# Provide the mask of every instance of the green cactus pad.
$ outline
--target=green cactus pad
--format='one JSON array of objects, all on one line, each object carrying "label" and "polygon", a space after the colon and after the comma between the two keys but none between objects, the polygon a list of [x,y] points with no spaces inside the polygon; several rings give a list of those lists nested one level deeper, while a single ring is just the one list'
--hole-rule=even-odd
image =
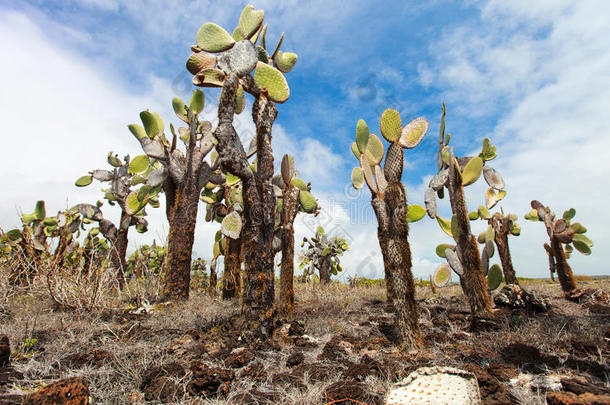
[{"label": "green cactus pad", "polygon": [[434,272],[433,276],[431,280],[435,287],[440,288],[446,286],[449,282],[451,278],[451,268],[447,263],[443,263],[436,268]]},{"label": "green cactus pad", "polygon": [[495,253],[495,249],[493,241],[489,240],[485,242],[485,249],[489,258],[493,257],[494,253]]},{"label": "green cactus pad", "polygon": [[232,47],[235,43],[235,41],[228,32],[221,27],[213,23],[206,23],[201,26],[196,35],[196,40],[198,47],[205,51],[215,53],[224,51]]},{"label": "green cactus pad", "polygon": [[290,182],[290,184],[302,191],[308,191],[308,189],[307,185],[302,179],[298,178],[293,178]]},{"label": "green cactus pad", "polygon": [[245,39],[244,34],[240,31],[239,27],[236,27],[233,31],[231,35],[232,38],[237,42],[242,40]]},{"label": "green cactus pad", "polygon": [[35,208],[33,214],[37,220],[44,220],[46,216],[46,214],[45,201],[41,200],[40,200],[36,202]]},{"label": "green cactus pad", "polygon": [[22,232],[18,229],[14,229],[7,232],[6,231],[6,236],[9,241],[16,242],[20,241],[23,237],[23,236]]},{"label": "green cactus pad", "polygon": [[180,119],[186,122],[188,122],[186,107],[183,101],[183,100],[178,97],[174,97],[172,100],[172,106],[175,113]]},{"label": "green cactus pad", "polygon": [[283,52],[279,51],[273,60],[275,65],[281,72],[286,73],[290,72],[293,69],[297,62],[298,58],[297,54],[290,52]]},{"label": "green cactus pad", "polygon": [[193,85],[200,87],[222,87],[226,78],[225,72],[217,69],[204,69],[193,77]]},{"label": "green cactus pad", "polygon": [[517,224],[513,224],[513,226],[510,232],[511,232],[511,234],[515,236],[519,236],[521,232],[521,229],[519,225]]},{"label": "green cactus pad", "polygon": [[269,62],[269,56],[264,48],[260,46],[256,46],[258,60],[264,63],[268,64]]},{"label": "green cactus pad", "polygon": [[360,157],[360,166],[363,171],[365,180],[369,188],[373,193],[377,193],[378,189],[377,188],[371,168],[370,163],[366,155],[362,154]]},{"label": "green cactus pad", "polygon": [[290,97],[290,90],[285,78],[281,71],[269,65],[259,61],[257,62],[254,74],[254,81],[256,85],[261,91],[266,92],[269,99],[278,103],[283,103]]},{"label": "green cactus pad", "polygon": [[149,165],[149,160],[148,156],[144,154],[145,155],[139,155],[132,159],[129,166],[129,172],[132,174],[139,174],[143,173],[148,169]]},{"label": "green cactus pad", "polygon": [[417,146],[421,141],[427,132],[429,128],[429,124],[428,120],[422,117],[420,117],[415,119],[410,122],[403,128],[402,128],[399,142],[403,148],[411,149]]},{"label": "green cactus pad", "polygon": [[438,223],[441,228],[448,236],[453,237],[451,230],[451,222],[437,215],[436,218]]},{"label": "green cactus pad", "polygon": [[135,215],[147,204],[142,201],[138,198],[138,193],[134,192],[130,192],[127,197],[125,205],[125,212],[129,215]]},{"label": "green cactus pad", "polygon": [[472,211],[474,212],[470,212],[468,215],[469,220],[473,221],[478,219],[479,218],[479,214],[478,211]]},{"label": "green cactus pad", "polygon": [[137,124],[131,124],[127,126],[129,130],[138,140],[139,141],[143,138],[147,136],[145,129],[141,126]]},{"label": "green cactus pad", "polygon": [[291,155],[285,154],[282,159],[281,166],[281,174],[284,184],[288,185],[291,181],[294,176],[295,172],[294,165],[294,157]]},{"label": "green cactus pad", "polygon": [[199,52],[191,54],[186,63],[186,67],[189,72],[194,75],[201,71],[205,69],[212,69],[216,67],[217,59],[215,55],[205,52]]},{"label": "green cactus pad", "polygon": [[240,235],[242,227],[242,219],[238,212],[233,211],[224,217],[221,223],[221,230],[224,235],[229,238],[234,239],[238,239]]},{"label": "green cactus pad", "polygon": [[388,142],[394,142],[398,140],[401,136],[402,124],[401,118],[399,112],[393,109],[386,109],[382,114],[380,123],[380,127],[382,135]]},{"label": "green cactus pad", "polygon": [[78,187],[83,187],[87,186],[91,184],[93,180],[93,177],[90,175],[80,176],[76,181],[75,184]]},{"label": "green cactus pad", "polygon": [[317,202],[313,195],[309,192],[302,189],[299,193],[299,200],[302,208],[304,212],[309,213],[314,213],[317,207]]},{"label": "green cactus pad", "polygon": [[416,204],[411,204],[413,205],[408,205],[407,214],[407,222],[410,223],[416,222],[422,219],[426,214],[426,210],[421,206]]},{"label": "green cactus pad", "polygon": [[189,102],[189,107],[191,111],[195,114],[199,114],[203,109],[205,104],[205,99],[203,91],[202,91],[198,89],[197,90],[193,90],[191,98]]},{"label": "green cactus pad", "polygon": [[255,10],[252,5],[247,5],[242,11],[239,19],[238,26],[239,31],[242,33],[245,39],[250,39],[259,29],[262,25],[264,18],[264,10]]},{"label": "green cactus pad", "polygon": [[370,132],[368,127],[366,123],[362,118],[357,122],[356,133],[356,143],[361,155],[362,154],[365,153],[368,145]]},{"label": "green cactus pad", "polygon": [[567,221],[568,221],[572,220],[575,216],[576,215],[576,211],[574,208],[570,208],[569,210],[564,211],[563,215],[563,219]]},{"label": "green cactus pad", "polygon": [[58,224],[58,220],[57,217],[48,217],[50,218],[46,218],[43,220],[43,224],[46,226],[55,226]]},{"label": "green cactus pad", "polygon": [[574,234],[573,239],[573,241],[580,241],[584,243],[589,247],[593,247],[594,244],[593,241],[583,234]]},{"label": "green cactus pad", "polygon": [[467,186],[476,182],[481,175],[483,166],[483,160],[478,156],[473,158],[465,165],[462,175],[462,185]]},{"label": "green cactus pad", "polygon": [[235,114],[241,114],[245,108],[245,103],[246,105],[245,98],[245,94],[242,86],[238,85],[237,91],[236,93],[236,97]]},{"label": "green cactus pad", "polygon": [[163,125],[162,121],[158,115],[147,110],[140,112],[140,117],[147,135],[151,139],[158,135],[160,135],[163,131]]},{"label": "green cactus pad", "polygon": [[577,234],[582,234],[587,232],[587,228],[582,225],[581,223],[577,222],[576,223],[572,223],[570,226],[574,231]]},{"label": "green cactus pad", "polygon": [[364,183],[364,173],[361,167],[355,167],[352,171],[351,175],[351,179],[353,187],[357,189],[361,189],[363,187]]},{"label": "green cactus pad", "polygon": [[485,231],[479,234],[477,238],[477,242],[480,244],[484,244],[486,242],[486,238],[487,232]]},{"label": "green cactus pad", "polygon": [[442,258],[446,258],[445,251],[447,249],[451,249],[452,251],[455,247],[454,245],[446,244],[440,244],[436,247],[435,251],[437,255],[438,256]]},{"label": "green cactus pad", "polygon": [[486,242],[495,240],[495,232],[494,228],[490,225],[489,225],[486,231]]},{"label": "green cactus pad", "polygon": [[483,168],[483,176],[485,180],[489,186],[496,190],[500,190],[504,189],[505,185],[504,181],[501,175],[494,169],[486,165]]},{"label": "green cactus pad", "polygon": [[356,142],[352,142],[351,147],[351,149],[354,155],[358,160],[360,155],[361,154],[357,146],[357,144]]},{"label": "green cactus pad", "polygon": [[491,216],[487,208],[481,205],[481,206],[478,207],[478,214],[481,219],[486,219],[484,220],[491,218]]},{"label": "green cactus pad", "polygon": [[226,173],[226,178],[225,183],[227,186],[231,186],[239,182],[240,180],[241,179],[237,176],[229,172]]},{"label": "green cactus pad", "polygon": [[271,59],[274,59],[279,51],[284,39],[285,34],[286,33],[282,32],[275,49],[272,55],[271,54]]},{"label": "green cactus pad", "polygon": [[503,275],[501,267],[497,264],[495,264],[490,267],[487,277],[488,286],[489,290],[494,290],[499,287],[503,280]]},{"label": "green cactus pad", "polygon": [[380,164],[383,158],[384,154],[384,147],[382,142],[379,137],[375,134],[370,134],[368,142],[365,153],[370,162],[376,165]]}]

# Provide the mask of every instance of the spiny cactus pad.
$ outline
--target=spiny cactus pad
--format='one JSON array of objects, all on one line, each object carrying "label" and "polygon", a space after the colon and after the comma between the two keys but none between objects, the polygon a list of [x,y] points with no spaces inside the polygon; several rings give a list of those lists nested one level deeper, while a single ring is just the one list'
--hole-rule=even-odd
[{"label": "spiny cactus pad", "polygon": [[290,72],[296,64],[298,59],[297,54],[290,52],[283,52],[279,51],[275,56],[273,60],[275,65],[281,72],[286,73]]},{"label": "spiny cactus pad", "polygon": [[238,239],[240,235],[242,227],[242,219],[238,212],[233,211],[224,217],[221,223],[221,228],[222,234],[229,238],[234,239]]},{"label": "spiny cactus pad", "polygon": [[481,175],[482,170],[483,166],[483,161],[479,156],[471,158],[463,169],[462,176],[462,185],[467,186],[476,182]]},{"label": "spiny cactus pad", "polygon": [[316,200],[311,193],[307,191],[301,190],[299,193],[299,199],[302,209],[307,213],[314,213],[317,207],[317,202]]},{"label": "spiny cactus pad", "polygon": [[366,152],[369,139],[369,129],[366,123],[362,118],[357,122],[356,133],[356,143],[359,150],[361,154]]},{"label": "spiny cactus pad", "polygon": [[504,181],[501,175],[494,169],[486,165],[483,168],[483,174],[484,178],[488,185],[496,190],[500,190],[504,189],[505,185]]},{"label": "spiny cactus pad", "polygon": [[293,178],[290,183],[291,184],[297,188],[303,191],[308,191],[307,185],[302,179],[298,178]]},{"label": "spiny cactus pad", "polygon": [[386,109],[382,114],[381,118],[380,125],[381,132],[384,138],[389,142],[394,142],[400,138],[402,127],[402,123],[401,118],[399,112],[393,109]]},{"label": "spiny cactus pad", "polygon": [[490,290],[494,290],[498,288],[503,280],[503,275],[501,267],[497,264],[493,264],[489,269],[487,276],[488,287]]},{"label": "spiny cactus pad", "polygon": [[187,60],[186,67],[189,72],[194,75],[202,70],[207,69],[211,69],[215,68],[217,59],[215,55],[205,52],[198,52],[192,54]]},{"label": "spiny cactus pad", "polygon": [[411,149],[417,146],[421,141],[427,132],[429,127],[429,123],[428,120],[422,117],[420,117],[415,119],[410,122],[403,128],[402,128],[399,142],[403,148]]},{"label": "spiny cactus pad", "polygon": [[364,173],[361,167],[355,167],[352,171],[351,175],[351,179],[353,187],[357,189],[361,189],[363,187],[364,183]]},{"label": "spiny cactus pad", "polygon": [[259,61],[257,62],[254,74],[254,81],[257,87],[262,91],[266,92],[269,99],[278,103],[283,103],[290,97],[290,89],[283,74],[277,69],[269,65]]},{"label": "spiny cactus pad", "polygon": [[148,169],[149,165],[149,159],[147,155],[139,155],[132,159],[129,165],[129,172],[133,174],[139,174],[143,173]]},{"label": "spiny cactus pad", "polygon": [[244,38],[249,39],[258,31],[262,24],[264,19],[264,10],[255,10],[252,5],[247,5],[243,10],[239,18],[238,27],[237,27],[244,37]]},{"label": "spiny cactus pad", "polygon": [[437,215],[436,218],[438,223],[441,228],[448,236],[453,237],[453,236],[451,232],[451,222]]},{"label": "spiny cactus pad", "polygon": [[289,184],[294,176],[295,172],[294,167],[294,157],[291,155],[285,154],[282,159],[281,166],[281,174],[283,182],[287,185]]},{"label": "spiny cactus pad", "polygon": [[420,220],[426,215],[426,210],[421,206],[416,204],[412,204],[407,206],[407,222],[409,223],[416,222]]},{"label": "spiny cactus pad", "polygon": [[434,176],[433,176],[429,183],[429,187],[433,189],[435,191],[437,191],[443,188],[448,181],[449,176],[448,175],[448,171],[449,170],[445,169],[440,171]]},{"label": "spiny cactus pad", "polygon": [[454,250],[448,248],[445,251],[446,260],[453,271],[460,276],[464,275],[463,274],[463,267],[456,252],[452,251]]},{"label": "spiny cactus pad", "polygon": [[434,190],[430,187],[428,187],[425,193],[424,200],[427,213],[429,217],[433,219],[437,217],[437,213],[436,194]]},{"label": "spiny cactus pad", "polygon": [[382,142],[379,137],[375,134],[370,134],[369,136],[368,143],[366,147],[365,153],[370,162],[374,164],[380,164],[383,158],[384,154],[384,147]]},{"label": "spiny cactus pad", "polygon": [[222,87],[222,86],[226,78],[226,74],[222,71],[217,69],[204,69],[197,74],[197,75],[193,77],[193,85],[200,87]]},{"label": "spiny cactus pad", "polygon": [[446,258],[445,254],[445,250],[448,249],[454,250],[453,249],[456,247],[454,245],[446,244],[440,244],[436,247],[435,251],[438,256],[442,258]]},{"label": "spiny cactus pad", "polygon": [[451,279],[451,270],[450,266],[446,263],[441,263],[435,270],[433,274],[432,280],[431,280],[435,287],[441,288],[447,285]]},{"label": "spiny cactus pad", "polygon": [[476,377],[471,373],[458,369],[446,367],[424,367],[416,370],[403,380],[395,384],[386,396],[384,404],[389,405],[418,404],[458,404],[481,405],[479,388]]},{"label": "spiny cactus pad", "polygon": [[197,44],[202,50],[214,53],[224,51],[231,48],[235,43],[235,41],[229,33],[221,27],[213,23],[206,23],[201,26],[196,35],[196,40]]},{"label": "spiny cactus pad", "polygon": [[87,186],[91,184],[93,180],[93,177],[90,175],[80,176],[76,181],[75,184],[78,187],[83,187]]},{"label": "spiny cactus pad", "polygon": [[361,154],[359,150],[356,142],[352,142],[351,147],[351,149],[353,153],[357,160],[358,159],[359,159],[360,154]]}]

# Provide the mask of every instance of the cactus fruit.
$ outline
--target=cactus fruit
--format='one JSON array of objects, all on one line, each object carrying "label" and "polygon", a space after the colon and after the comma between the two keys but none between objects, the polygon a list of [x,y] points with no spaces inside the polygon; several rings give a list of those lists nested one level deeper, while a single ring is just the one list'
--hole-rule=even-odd
[{"label": "cactus fruit", "polygon": [[259,61],[257,62],[254,74],[254,81],[256,85],[262,92],[266,93],[269,99],[278,103],[283,103],[290,97],[290,90],[283,74],[275,68],[269,65]]},{"label": "cactus fruit", "polygon": [[386,396],[384,404],[389,405],[412,404],[461,404],[478,405],[482,403],[476,376],[469,372],[451,367],[422,367],[413,372],[405,379],[397,383],[391,388]]}]

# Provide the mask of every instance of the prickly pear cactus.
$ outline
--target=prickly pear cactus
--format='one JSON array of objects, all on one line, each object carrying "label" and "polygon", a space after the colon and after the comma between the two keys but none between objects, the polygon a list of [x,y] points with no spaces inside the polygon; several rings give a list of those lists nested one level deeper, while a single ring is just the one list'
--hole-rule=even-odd
[{"label": "prickly pear cactus", "polygon": [[384,401],[385,405],[430,404],[475,405],[482,404],[477,380],[473,373],[450,367],[422,367],[411,373],[408,377],[394,385],[387,394]]},{"label": "prickly pear cactus", "polygon": [[304,247],[306,242],[309,245],[299,253],[299,268],[304,269],[304,274],[310,276],[314,274],[314,269],[318,269],[320,274],[320,282],[326,284],[330,283],[330,275],[336,275],[343,270],[339,258],[349,247],[345,240],[340,237],[329,237],[325,233],[323,228],[319,226],[314,237],[309,238],[305,237],[300,247]]}]

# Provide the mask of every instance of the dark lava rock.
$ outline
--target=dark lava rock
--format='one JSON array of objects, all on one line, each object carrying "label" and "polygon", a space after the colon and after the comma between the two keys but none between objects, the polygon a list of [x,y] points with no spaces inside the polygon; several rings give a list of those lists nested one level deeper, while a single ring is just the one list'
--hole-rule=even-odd
[{"label": "dark lava rock", "polygon": [[517,366],[521,366],[528,363],[541,363],[542,357],[539,349],[533,346],[528,345],[521,343],[514,343],[503,348],[501,351],[502,358],[506,361]]},{"label": "dark lava rock", "polygon": [[104,364],[111,355],[110,353],[104,350],[98,349],[93,349],[95,350],[81,352],[66,356],[61,360],[61,364],[67,368],[81,368],[86,365],[97,367],[103,366]]},{"label": "dark lava rock", "polygon": [[238,349],[233,351],[225,360],[225,366],[232,368],[240,368],[248,364],[254,360],[255,356],[254,352],[249,349],[244,348],[242,349]]},{"label": "dark lava rock", "polygon": [[500,381],[506,382],[515,377],[519,376],[519,370],[513,365],[505,363],[499,362],[493,362],[485,369]]},{"label": "dark lava rock", "polygon": [[192,379],[187,386],[188,392],[192,395],[200,395],[208,397],[224,396],[228,395],[229,387],[235,376],[235,373],[231,370],[207,365],[199,361],[193,361],[190,368],[193,375]]},{"label": "dark lava rock", "polygon": [[318,360],[323,360],[338,361],[343,360],[348,358],[348,354],[346,350],[340,343],[343,339],[341,336],[336,335],[331,338],[331,339],[323,348],[322,352],[318,356]]},{"label": "dark lava rock", "polygon": [[590,393],[585,393],[579,395],[571,392],[561,391],[548,393],[546,398],[548,405],[606,405],[610,404],[610,395],[598,395]]},{"label": "dark lava rock", "polygon": [[160,401],[164,403],[175,401],[177,397],[182,397],[184,393],[183,385],[178,383],[178,380],[185,377],[186,371],[184,367],[178,362],[173,362],[160,366],[156,366],[148,369],[142,376],[142,382],[139,389],[144,393],[146,401]]},{"label": "dark lava rock", "polygon": [[262,391],[256,389],[252,389],[245,392],[234,397],[234,403],[245,405],[253,405],[273,403],[280,403],[280,393],[271,391],[270,392]]},{"label": "dark lava rock", "polygon": [[295,352],[288,357],[286,361],[286,366],[291,368],[297,365],[302,363],[305,359],[304,353],[300,352]]},{"label": "dark lava rock", "polygon": [[251,363],[241,371],[239,375],[241,378],[245,378],[257,382],[264,382],[267,378],[267,374],[261,362],[257,361]]},{"label": "dark lava rock", "polygon": [[348,379],[351,379],[357,381],[364,381],[367,376],[374,376],[379,377],[383,375],[382,365],[368,355],[364,355],[361,359],[359,363],[355,364],[350,364],[347,369],[347,370],[343,372],[343,376]]},{"label": "dark lava rock", "polygon": [[324,394],[327,401],[333,404],[353,405],[355,403],[362,403],[371,405],[376,404],[382,404],[382,399],[377,394],[369,392],[365,384],[354,381],[347,380],[345,381],[339,381],[330,385],[325,389]]},{"label": "dark lava rock", "polygon": [[89,389],[81,378],[74,377],[62,380],[47,386],[27,396],[23,403],[26,405],[49,405],[53,404],[72,405],[85,405],[89,404]]},{"label": "dark lava rock", "polygon": [[304,321],[296,320],[291,322],[288,331],[289,336],[300,336],[304,335],[305,331],[305,325]]},{"label": "dark lava rock", "polygon": [[561,382],[563,390],[574,393],[578,395],[588,393],[599,395],[610,395],[610,389],[606,388],[607,387],[592,384],[582,377],[573,377],[571,378],[561,378]]},{"label": "dark lava rock", "polygon": [[606,380],[606,375],[610,375],[610,367],[600,363],[593,361],[580,359],[571,355],[565,362],[564,366],[568,367],[576,371],[582,372],[584,371],[601,380]]},{"label": "dark lava rock", "polygon": [[5,335],[0,335],[0,367],[5,367],[9,366],[10,362],[10,356],[11,352],[9,340],[7,336]]},{"label": "dark lava rock", "polygon": [[482,402],[485,405],[493,405],[510,404],[514,403],[509,390],[493,376],[479,366],[472,364],[467,364],[464,369],[471,372],[476,376],[479,386]]},{"label": "dark lava rock", "polygon": [[501,289],[494,297],[494,302],[497,307],[506,307],[512,309],[525,309],[530,312],[537,313],[544,313],[548,312],[549,306],[548,302],[532,293],[528,292],[518,285],[514,284],[508,284]]}]

